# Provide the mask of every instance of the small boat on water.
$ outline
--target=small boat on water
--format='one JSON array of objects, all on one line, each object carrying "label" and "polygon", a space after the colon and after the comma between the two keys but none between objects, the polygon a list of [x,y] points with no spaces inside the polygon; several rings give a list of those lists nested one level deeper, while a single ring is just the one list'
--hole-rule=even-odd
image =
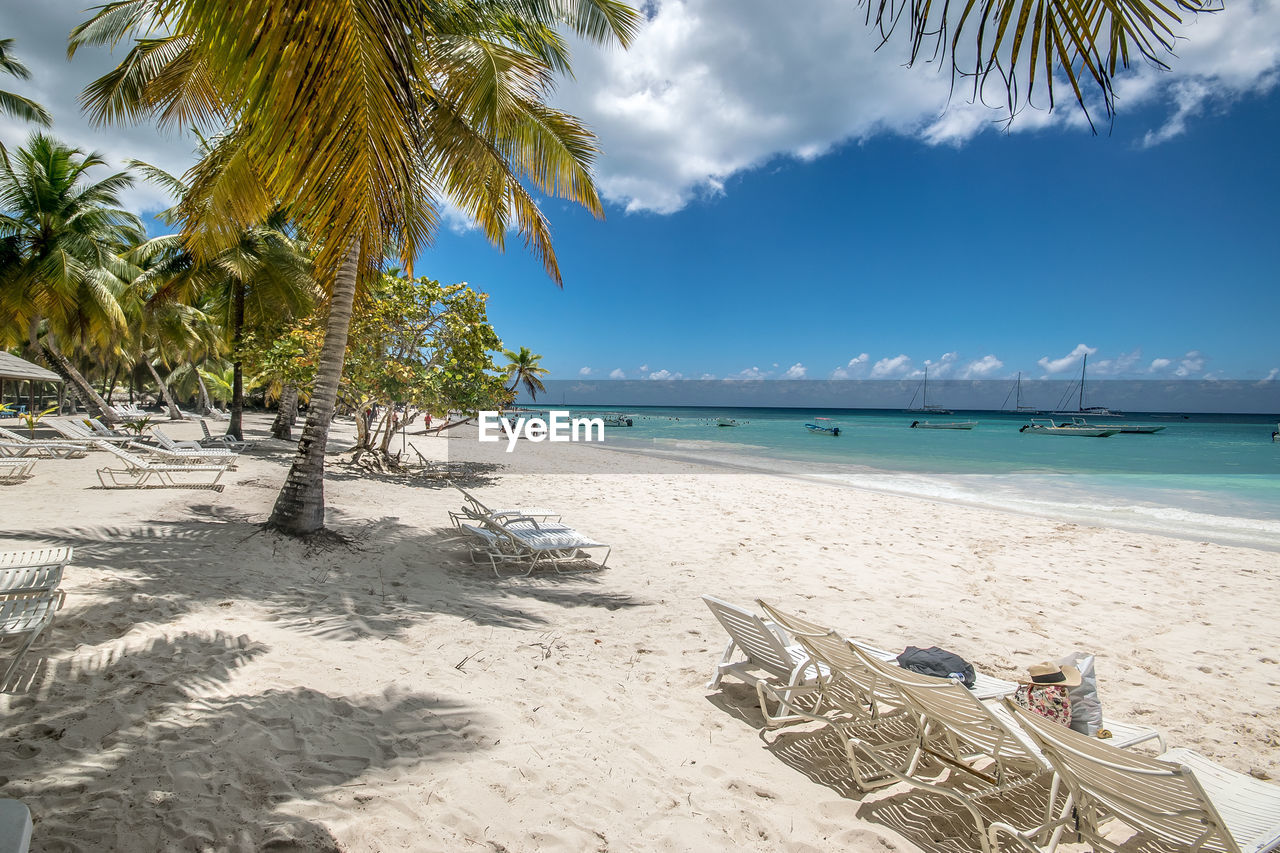
[{"label": "small boat on water", "polygon": [[632,416],[617,414],[607,414],[602,417],[605,426],[620,427],[631,427],[634,425]]},{"label": "small boat on water", "polygon": [[1089,428],[1111,429],[1123,434],[1155,434],[1165,429],[1166,425],[1115,424],[1103,426],[1088,424],[1084,418],[1074,417],[1071,425]]},{"label": "small boat on water", "polygon": [[[907,407],[904,411],[908,413],[919,413],[945,415],[954,414],[952,410],[928,402],[927,390],[928,369],[926,364],[923,378]],[[922,400],[919,408],[914,407],[917,395]]]},{"label": "small boat on water", "polygon": [[1102,427],[1089,425],[1069,424],[1058,424],[1051,420],[1032,420],[1031,422],[1022,426],[1018,432],[1033,434],[1092,437],[1108,437],[1115,434],[1120,430],[1113,426]]},{"label": "small boat on water", "polygon": [[717,426],[722,427],[735,427],[740,425],[738,421],[732,418],[722,417],[717,420]]},{"label": "small boat on water", "polygon": [[841,428],[837,425],[824,425],[812,423],[805,423],[804,427],[811,433],[837,436],[841,435]]},{"label": "small boat on water", "polygon": [[1085,415],[1098,418],[1124,417],[1120,413],[1103,406],[1085,406],[1085,384],[1087,365],[1087,353],[1083,355],[1081,376],[1078,385],[1079,391],[1078,408],[1073,411],[1068,410],[1051,412],[1053,415],[1060,416]]},{"label": "small boat on water", "polygon": [[921,429],[939,429],[962,430],[970,430],[977,425],[977,421],[947,422],[941,422],[935,423],[927,421],[917,421],[910,423],[910,428]]}]

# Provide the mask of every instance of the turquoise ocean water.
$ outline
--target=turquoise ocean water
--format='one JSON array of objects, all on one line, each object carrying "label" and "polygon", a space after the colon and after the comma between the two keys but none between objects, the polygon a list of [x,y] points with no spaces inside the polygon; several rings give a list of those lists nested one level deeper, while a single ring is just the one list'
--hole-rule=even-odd
[{"label": "turquoise ocean water", "polygon": [[[1022,512],[1066,520],[1161,533],[1280,551],[1280,444],[1270,440],[1277,421],[1258,415],[1127,415],[1118,419],[1096,419],[1094,423],[1136,423],[1166,426],[1155,435],[1119,434],[1106,438],[1047,436],[1018,432],[1028,416],[999,412],[969,412],[927,416],[931,421],[978,421],[972,431],[908,429],[912,420],[925,417],[900,411],[673,408],[625,408],[635,426],[608,428],[605,443],[611,447],[835,481],[862,488]],[[839,437],[809,433],[803,425],[820,417],[843,429]],[[563,406],[578,415],[599,412],[599,408]],[[720,417],[734,418],[738,427],[718,427]]]}]

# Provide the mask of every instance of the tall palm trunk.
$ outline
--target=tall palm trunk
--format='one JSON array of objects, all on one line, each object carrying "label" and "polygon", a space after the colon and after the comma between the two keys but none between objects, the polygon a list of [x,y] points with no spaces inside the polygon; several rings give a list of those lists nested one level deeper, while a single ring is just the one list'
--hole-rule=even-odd
[{"label": "tall palm trunk", "polygon": [[242,419],[244,403],[243,394],[243,376],[240,349],[242,342],[245,313],[245,293],[246,287],[243,281],[236,280],[233,303],[233,350],[234,354],[231,408],[231,415],[227,433],[243,441]]},{"label": "tall palm trunk", "polygon": [[148,358],[144,356],[142,360],[148,369],[157,385],[167,408],[171,420],[182,420],[184,419],[166,384],[161,378],[153,365]]},{"label": "tall palm trunk", "polygon": [[277,414],[271,428],[272,435],[277,439],[286,440],[291,440],[291,431],[296,419],[298,402],[298,388],[296,384],[288,383],[283,386],[279,402]]},{"label": "tall palm trunk", "polygon": [[109,425],[119,423],[121,419],[80,373],[47,339],[40,343],[40,350],[52,370],[57,373],[80,403],[91,414]]},{"label": "tall palm trunk", "polygon": [[336,274],[330,301],[325,337],[319,359],[317,374],[311,395],[308,415],[295,458],[268,523],[272,527],[293,535],[304,535],[321,530],[324,522],[324,458],[330,424],[335,408],[355,296],[360,262],[360,247],[358,241],[350,247],[346,258]]},{"label": "tall palm trunk", "polygon": [[198,368],[194,365],[191,365],[198,383],[200,402],[200,410],[202,414],[208,415],[212,410],[212,406],[209,394],[206,386]]}]

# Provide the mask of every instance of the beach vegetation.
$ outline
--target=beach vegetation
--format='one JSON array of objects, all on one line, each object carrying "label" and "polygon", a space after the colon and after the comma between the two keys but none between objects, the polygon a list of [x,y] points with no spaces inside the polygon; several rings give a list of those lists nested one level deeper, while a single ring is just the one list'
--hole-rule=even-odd
[{"label": "beach vegetation", "polygon": [[590,170],[595,153],[594,137],[576,118],[546,105],[556,75],[570,70],[564,28],[587,41],[627,43],[641,22],[638,12],[618,0],[482,0],[465,4],[417,4],[402,0],[213,2],[209,0],[136,0],[104,6],[71,33],[69,55],[84,45],[136,40],[119,66],[87,87],[82,98],[93,121],[156,119],[163,128],[195,126],[221,134],[210,152],[189,173],[191,191],[184,200],[183,239],[196,255],[210,258],[275,207],[283,205],[300,228],[320,242],[314,273],[328,296],[327,324],[307,419],[294,461],[270,518],[270,526],[292,534],[316,533],[324,523],[323,458],[335,406],[357,292],[376,278],[385,257],[395,257],[408,270],[439,224],[439,202],[448,198],[502,248],[509,228],[518,231],[554,281],[561,281],[548,222],[536,203],[533,190],[568,199],[603,215]]},{"label": "beach vegetation", "polygon": [[506,379],[512,382],[508,389],[514,401],[516,389],[522,384],[532,400],[536,401],[537,392],[546,392],[540,377],[549,374],[548,370],[540,366],[541,355],[533,353],[526,347],[520,347],[519,351],[503,350],[503,355],[509,362],[502,368]]},{"label": "beach vegetation", "polygon": [[133,177],[127,170],[96,179],[89,172],[107,164],[102,155],[71,147],[39,131],[12,153],[0,144],[0,345],[26,347],[28,359],[40,359],[62,378],[69,390],[89,412],[111,424],[119,419],[72,361],[71,356],[117,351],[128,330],[121,302],[135,271],[121,255],[145,234],[140,219],[120,207],[120,193],[133,185]]}]

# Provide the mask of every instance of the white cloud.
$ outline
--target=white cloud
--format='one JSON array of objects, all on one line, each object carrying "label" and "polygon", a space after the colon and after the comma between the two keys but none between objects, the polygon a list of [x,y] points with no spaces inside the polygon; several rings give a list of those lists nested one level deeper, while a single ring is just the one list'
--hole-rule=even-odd
[{"label": "white cloud", "polygon": [[926,360],[925,364],[930,370],[936,378],[941,378],[946,376],[954,366],[958,358],[958,353],[954,352],[949,352],[943,354],[937,361]]},{"label": "white cloud", "polygon": [[859,377],[865,375],[869,359],[869,354],[864,352],[850,359],[846,366],[836,368],[830,373],[830,378],[835,379],[849,379]]},{"label": "white cloud", "polygon": [[593,371],[591,367],[583,366],[579,371],[579,375],[585,377],[591,375]]},{"label": "white cloud", "polygon": [[671,380],[682,379],[683,375],[679,372],[673,373],[670,370],[662,369],[648,374],[647,379],[652,380]]},{"label": "white cloud", "polygon": [[870,373],[871,378],[878,379],[901,378],[909,374],[912,367],[911,358],[903,353],[895,357],[880,359],[873,366]]},{"label": "white cloud", "polygon": [[[933,144],[960,144],[988,130],[1000,131],[1000,111],[968,103],[962,80],[948,106],[950,75],[927,63],[904,69],[907,46],[900,36],[877,52],[878,35],[863,22],[863,11],[848,0],[808,0],[801,15],[766,0],[649,0],[651,15],[628,52],[573,44],[574,80],[561,80],[555,104],[579,115],[599,134],[603,152],[596,169],[603,196],[634,211],[675,212],[694,199],[723,194],[731,177],[780,157],[810,161],[845,143],[895,133]],[[1191,16],[1179,29],[1178,53],[1168,74],[1141,64],[1115,81],[1121,116],[1143,105],[1168,104],[1168,119],[1147,134],[1146,145],[1159,144],[1236,100],[1274,86],[1280,73],[1280,0],[1233,0],[1222,13]],[[125,51],[83,50],[71,64],[64,60],[67,32],[87,17],[82,3],[7,3],[22,10],[5,16],[5,35],[17,37],[16,53],[33,71],[32,81],[6,81],[6,87],[42,101],[55,116],[55,133],[75,145],[99,150],[116,162],[135,156],[181,174],[193,161],[194,140],[181,134],[160,135],[152,124],[92,128],[82,116],[76,98],[85,85],[115,65]],[[1016,131],[1080,127],[1084,119],[1065,91],[1055,112],[1024,109],[1011,127]],[[130,207],[151,211],[169,205],[162,192],[144,184],[125,194]],[[0,124],[0,138],[7,146],[24,140],[31,128],[10,120]],[[442,211],[448,227],[459,227],[461,220],[447,204]]]},{"label": "white cloud", "polygon": [[1004,366],[1004,363],[993,354],[989,354],[980,359],[973,361],[966,365],[959,376],[964,379],[979,379],[989,377]]},{"label": "white cloud", "polygon": [[616,368],[609,373],[609,378],[615,380],[621,380],[626,378],[626,374],[621,368]]},{"label": "white cloud", "polygon": [[[1193,373],[1203,370],[1205,363],[1205,359],[1199,351],[1193,350],[1185,354],[1174,373],[1177,377],[1188,377]],[[1208,374],[1201,378],[1209,379],[1213,377]]]},{"label": "white cloud", "polygon": [[713,380],[718,379],[716,375],[709,373],[704,373],[698,378],[701,380]]},{"label": "white cloud", "polygon": [[783,373],[782,378],[787,379],[803,379],[807,372],[807,368],[802,363],[796,363],[789,368]]},{"label": "white cloud", "polygon": [[[988,130],[1000,131],[1002,112],[971,103],[962,80],[949,104],[950,75],[927,63],[904,69],[907,46],[900,36],[877,52],[878,36],[863,22],[863,12],[846,0],[808,0],[802,14],[785,14],[767,0],[656,0],[647,6],[653,13],[629,51],[604,52],[577,44],[574,54],[576,81],[562,84],[557,104],[582,116],[599,135],[604,152],[597,171],[604,196],[632,211],[675,212],[692,200],[723,195],[731,177],[782,156],[807,162],[844,143],[895,133],[933,144],[959,145]],[[1191,17],[1182,27],[1172,72],[1161,72],[1140,62],[1116,81],[1117,103],[1122,116],[1145,104],[1168,104],[1166,124],[1148,134],[1148,145],[1171,138],[1218,106],[1273,86],[1280,66],[1280,0],[1237,0],[1221,13]],[[1015,132],[1053,127],[1078,131],[1086,122],[1067,91],[1054,112],[1024,109],[1011,126]]]},{"label": "white cloud", "polygon": [[642,373],[649,371],[649,366],[646,362],[638,367],[638,371]]},{"label": "white cloud", "polygon": [[1090,373],[1099,376],[1119,376],[1129,373],[1132,369],[1142,358],[1142,353],[1140,347],[1131,352],[1123,354],[1113,359],[1098,360],[1090,365]]},{"label": "white cloud", "polygon": [[763,371],[757,367],[750,367],[738,372],[738,373],[726,378],[739,379],[764,379],[771,375],[771,371]]},{"label": "white cloud", "polygon": [[1077,345],[1069,354],[1057,359],[1051,359],[1046,356],[1039,359],[1037,363],[1046,374],[1057,374],[1073,368],[1086,355],[1091,355],[1096,353],[1098,349],[1089,347],[1082,343]]},{"label": "white cloud", "polygon": [[1173,364],[1172,360],[1165,358],[1157,358],[1152,360],[1148,368],[1148,373],[1158,373],[1164,370]]},{"label": "white cloud", "polygon": [[1265,378],[1260,383],[1265,383],[1277,381],[1277,377],[1280,377],[1280,367],[1273,367]]}]

